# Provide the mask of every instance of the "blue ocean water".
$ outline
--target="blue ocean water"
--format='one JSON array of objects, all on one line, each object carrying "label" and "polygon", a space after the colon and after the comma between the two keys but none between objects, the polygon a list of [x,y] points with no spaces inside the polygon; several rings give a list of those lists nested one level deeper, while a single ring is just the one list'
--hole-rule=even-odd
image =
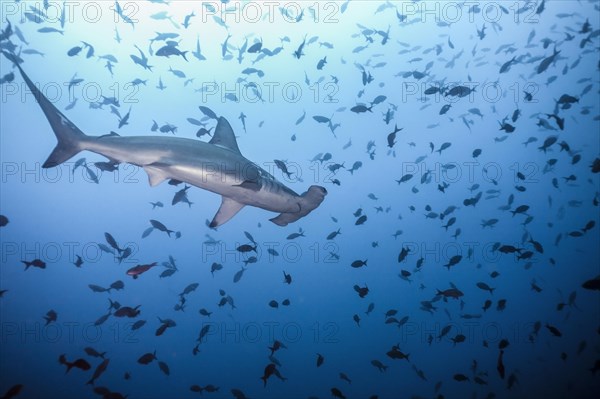
[{"label": "blue ocean water", "polygon": [[[432,2],[428,1],[263,2],[109,1],[105,2],[2,1],[1,8],[0,212],[0,396],[26,398],[331,398],[587,398],[600,393],[600,342],[599,129],[600,9],[597,1]],[[126,163],[111,166],[103,156],[85,151],[50,169],[42,167],[58,140],[15,62],[58,110],[86,135],[154,136],[209,141],[220,116],[230,122],[242,154],[300,195],[313,184],[327,188],[325,200],[308,215],[282,228],[268,221],[278,214],[249,205],[216,229],[209,226],[221,203],[220,195],[173,180],[151,187],[144,168]],[[166,144],[161,153],[170,160],[176,152]]]}]

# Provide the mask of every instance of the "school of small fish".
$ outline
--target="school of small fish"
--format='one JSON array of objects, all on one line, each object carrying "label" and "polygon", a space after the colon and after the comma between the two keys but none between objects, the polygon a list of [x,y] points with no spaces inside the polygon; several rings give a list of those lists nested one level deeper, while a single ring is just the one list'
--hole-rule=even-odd
[{"label": "school of small fish", "polygon": [[[102,283],[80,277],[92,267],[79,252],[69,264],[73,285],[85,280],[86,297],[75,299],[97,310],[78,315],[101,329],[113,322],[126,323],[128,334],[144,334],[132,358],[128,344],[57,347],[53,355],[66,377],[43,389],[56,393],[62,384],[82,384],[91,398],[136,398],[136,387],[167,381],[171,397],[243,398],[378,398],[527,397],[551,390],[558,397],[592,397],[600,391],[600,263],[598,256],[600,212],[600,4],[596,1],[527,1],[495,3],[502,23],[478,18],[469,34],[459,33],[446,21],[429,22],[429,47],[411,44],[411,30],[421,25],[420,16],[402,14],[401,2],[335,2],[340,24],[351,10],[360,10],[365,22],[351,20],[352,37],[312,35],[306,20],[315,19],[322,6],[303,1],[294,15],[285,7],[273,8],[307,29],[300,36],[279,32],[259,37],[249,29],[242,35],[214,9],[244,7],[245,2],[121,1],[110,4],[115,17],[114,37],[97,38],[69,30],[70,24],[64,13],[54,22],[48,22],[49,1],[26,4],[22,19],[3,19],[0,47],[5,57],[36,70],[53,48],[34,49],[36,38],[46,34],[67,47],[64,69],[71,74],[71,62],[104,63],[105,73],[152,96],[178,96],[178,90],[202,92],[194,83],[214,69],[234,67],[237,81],[264,103],[256,84],[274,72],[269,63],[303,65],[303,76],[292,76],[308,88],[315,84],[343,85],[351,75],[354,98],[340,97],[341,104],[328,103],[313,112],[296,103],[297,117],[285,126],[293,142],[302,141],[302,126],[335,141],[337,147],[325,151],[317,140],[311,162],[324,172],[328,191],[342,193],[297,226],[288,228],[276,240],[308,246],[306,252],[326,262],[285,261],[281,247],[265,245],[273,237],[238,222],[234,249],[209,222],[191,232],[167,214],[169,198],[149,199],[142,205],[156,217],[122,221],[141,227],[137,236],[107,230],[98,216],[95,235],[100,253],[114,258],[118,265],[94,274]],[[280,324],[312,313],[336,322],[315,329],[323,335],[336,334],[336,342],[321,338],[310,347],[297,345],[281,335],[231,350],[214,342],[218,323],[238,319],[248,321],[254,313],[268,312]],[[271,114],[249,111],[234,93],[227,93],[222,104],[203,103],[187,120],[144,119],[148,134],[191,135],[201,140],[211,137],[217,109],[237,115],[244,134],[264,140]],[[113,129],[125,132],[142,117],[144,102],[123,106],[121,97],[103,97],[84,111],[76,96],[63,109],[103,113]],[[193,219],[209,217],[197,192],[185,183],[170,179],[171,207]],[[71,172],[83,171],[89,182],[100,185],[121,167],[118,163],[77,158]],[[226,248],[234,255],[216,261],[179,262],[191,249],[179,244],[194,234],[195,247]],[[0,377],[0,398],[30,397],[27,392],[38,383],[34,374],[30,381]],[[36,316],[45,327],[61,322],[70,305],[59,297],[66,284],[45,305],[49,311]],[[217,54],[202,50],[199,34],[193,44],[182,37],[200,23],[214,25],[214,37],[201,39],[221,42]],[[1,308],[34,299],[11,288],[11,280],[1,280]],[[59,265],[30,256],[19,260],[26,273],[54,273]],[[294,155],[275,154],[274,165],[284,178],[295,180]],[[8,240],[18,222],[3,208],[0,223],[2,240]],[[535,19],[526,37],[511,34],[512,18]],[[130,4],[153,8],[149,22],[136,19],[130,13]],[[488,10],[486,3],[462,2],[458,7],[478,17]],[[20,80],[3,58],[0,87]],[[69,76],[68,91],[94,77],[78,71]],[[505,93],[496,101],[469,101],[493,90],[502,85]],[[145,24],[152,26],[146,43],[127,40]],[[128,48],[129,60],[110,54],[113,47]],[[475,175],[467,181],[452,178],[458,170]],[[139,74],[133,77],[119,71],[126,62]],[[487,335],[473,334],[468,326],[486,326]],[[422,131],[411,131],[414,118],[424,125]],[[362,158],[346,154],[361,145]],[[218,380],[206,379],[210,370],[218,370]],[[407,90],[417,88],[418,94],[404,100]],[[528,312],[528,320],[513,319],[521,311]],[[174,347],[170,352],[155,343],[168,342]],[[193,364],[193,374],[183,370],[181,364]],[[34,356],[25,355],[18,361],[35,362]],[[210,12],[208,22],[199,22],[201,14]],[[4,270],[18,266],[2,260]],[[150,241],[159,247],[139,250]],[[129,286],[142,289],[129,296]],[[350,75],[338,71],[354,67]]]}]

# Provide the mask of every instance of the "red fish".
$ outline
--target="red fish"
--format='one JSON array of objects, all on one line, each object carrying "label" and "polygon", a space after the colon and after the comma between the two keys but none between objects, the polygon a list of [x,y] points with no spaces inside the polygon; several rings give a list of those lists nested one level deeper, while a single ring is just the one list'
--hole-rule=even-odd
[{"label": "red fish", "polygon": [[129,269],[126,273],[127,275],[131,276],[135,279],[136,279],[142,274],[147,271],[151,268],[157,265],[156,261],[155,263],[144,265],[136,265],[136,266]]}]

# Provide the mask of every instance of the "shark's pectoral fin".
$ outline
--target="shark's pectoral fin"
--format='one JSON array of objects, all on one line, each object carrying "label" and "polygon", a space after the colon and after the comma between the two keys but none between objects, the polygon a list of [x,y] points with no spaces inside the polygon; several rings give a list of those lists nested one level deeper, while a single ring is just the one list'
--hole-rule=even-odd
[{"label": "shark's pectoral fin", "polygon": [[279,226],[287,226],[288,224],[293,222],[299,219],[301,216],[291,213],[282,213],[278,216],[270,219],[270,221]]},{"label": "shark's pectoral fin", "polygon": [[216,227],[225,223],[238,213],[245,205],[231,199],[227,197],[222,197],[222,203],[220,207],[209,226],[210,228]]},{"label": "shark's pectoral fin", "polygon": [[149,178],[149,183],[151,187],[153,187],[161,183],[170,177],[164,169],[164,165],[157,164],[156,162],[152,164],[144,165],[143,167]]}]

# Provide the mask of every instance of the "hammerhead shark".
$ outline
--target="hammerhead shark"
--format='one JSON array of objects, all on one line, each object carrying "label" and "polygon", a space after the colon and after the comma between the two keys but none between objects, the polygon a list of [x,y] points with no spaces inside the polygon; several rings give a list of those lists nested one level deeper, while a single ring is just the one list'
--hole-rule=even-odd
[{"label": "hammerhead shark", "polygon": [[313,185],[301,196],[287,187],[266,171],[243,156],[240,151],[233,131],[228,121],[223,117],[219,118],[212,139],[208,142],[183,138],[155,136],[141,136],[123,137],[113,132],[107,135],[97,136],[86,135],[51,103],[30,79],[19,64],[15,62],[25,82],[37,100],[59,142],[43,165],[43,169],[56,167],[82,151],[90,151],[104,156],[114,163],[129,163],[143,168],[148,175],[150,185],[155,186],[168,179],[178,180],[221,195],[222,199],[221,205],[209,226],[216,227],[226,223],[246,205],[253,206],[281,214],[269,220],[277,225],[285,226],[307,215],[320,205],[327,193],[324,187]]}]

